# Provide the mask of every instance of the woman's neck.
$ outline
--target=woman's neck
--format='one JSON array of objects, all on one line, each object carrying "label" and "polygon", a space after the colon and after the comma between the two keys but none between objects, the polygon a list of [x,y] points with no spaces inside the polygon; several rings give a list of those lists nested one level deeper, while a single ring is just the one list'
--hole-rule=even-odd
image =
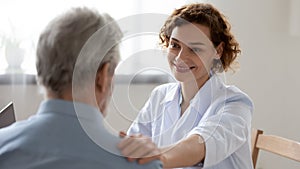
[{"label": "woman's neck", "polygon": [[190,101],[193,99],[196,94],[206,82],[209,78],[209,76],[198,79],[197,80],[197,84],[195,81],[187,82],[181,82],[181,86],[182,102],[180,106],[181,106],[181,114],[183,114],[185,110],[186,110],[189,105]]},{"label": "woman's neck", "polygon": [[185,83],[181,83],[181,89],[182,99],[182,103],[188,102],[189,103],[190,101],[195,95],[199,89],[197,85],[197,84],[194,83],[190,84]]}]

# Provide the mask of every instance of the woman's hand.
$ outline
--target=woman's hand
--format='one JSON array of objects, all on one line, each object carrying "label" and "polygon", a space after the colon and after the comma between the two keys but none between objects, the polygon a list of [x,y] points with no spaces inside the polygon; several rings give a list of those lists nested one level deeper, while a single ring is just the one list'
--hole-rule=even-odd
[{"label": "woman's hand", "polygon": [[196,164],[204,160],[206,151],[204,139],[199,135],[192,135],[188,137],[173,145],[171,145],[161,148],[157,148],[157,146],[153,143],[149,137],[144,136],[140,134],[130,136],[126,136],[125,132],[120,132],[120,137],[124,138],[118,145],[118,147],[121,151],[123,155],[127,157],[128,161],[133,161],[137,160],[139,164],[144,164],[156,159],[161,160],[164,168],[174,168],[194,166]]},{"label": "woman's hand", "polygon": [[136,160],[137,160],[139,164],[144,164],[157,159],[161,161],[161,154],[160,149],[157,148],[157,147],[152,141],[149,137],[144,136],[141,134],[139,134],[128,136],[123,132],[120,132],[120,137],[124,138],[118,145],[118,146],[123,156],[127,157],[128,161],[132,162]]}]

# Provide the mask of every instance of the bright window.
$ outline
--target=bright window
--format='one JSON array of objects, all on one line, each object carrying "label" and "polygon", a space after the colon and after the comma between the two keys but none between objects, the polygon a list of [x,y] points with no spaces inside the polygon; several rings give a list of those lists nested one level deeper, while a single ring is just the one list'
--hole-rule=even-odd
[{"label": "bright window", "polygon": [[[72,7],[85,6],[95,8],[101,13],[108,13],[117,20],[137,14],[146,13],[156,13],[169,15],[174,9],[182,5],[192,1],[174,0],[97,0],[50,0],[46,1],[42,0],[1,0],[0,5],[0,20],[1,24],[0,31],[0,73],[6,72],[7,64],[5,57],[6,56],[4,48],[4,44],[5,44],[14,37],[14,40],[20,42],[19,45],[24,51],[24,59],[21,65],[22,71],[23,72],[31,74],[36,74],[35,65],[35,51],[39,35],[48,23],[51,20],[59,14]],[[157,48],[158,34],[150,34],[141,35],[125,38],[121,45],[121,53],[123,61],[138,51]]]}]

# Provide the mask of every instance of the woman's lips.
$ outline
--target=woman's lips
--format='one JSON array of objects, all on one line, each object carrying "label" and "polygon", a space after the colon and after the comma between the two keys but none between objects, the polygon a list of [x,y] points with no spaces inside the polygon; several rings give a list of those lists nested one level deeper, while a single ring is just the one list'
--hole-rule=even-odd
[{"label": "woman's lips", "polygon": [[180,73],[185,73],[189,72],[193,69],[197,67],[193,66],[191,66],[189,67],[185,65],[177,65],[173,63],[174,66],[176,71]]}]

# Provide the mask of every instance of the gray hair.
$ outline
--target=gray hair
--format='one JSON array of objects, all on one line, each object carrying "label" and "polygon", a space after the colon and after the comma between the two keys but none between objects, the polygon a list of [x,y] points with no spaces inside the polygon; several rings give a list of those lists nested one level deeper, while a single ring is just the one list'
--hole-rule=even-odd
[{"label": "gray hair", "polygon": [[[91,78],[93,74],[92,73],[98,70],[93,70],[93,68],[100,69],[104,63],[110,62],[112,63],[111,70],[112,74],[117,64],[120,59],[118,43],[122,39],[122,34],[120,29],[111,17],[107,14],[100,15],[98,12],[87,8],[74,8],[59,16],[50,22],[44,31],[40,36],[37,51],[37,60],[36,65],[38,82],[54,93],[59,94],[67,88],[68,88],[72,85],[73,75],[75,67],[79,70],[81,75],[86,78]],[[95,55],[83,56],[79,56],[82,52],[81,50],[92,35],[102,29],[101,34],[97,35],[97,39],[100,39],[102,43],[98,43],[97,48],[93,47],[92,49],[98,51],[90,51]],[[107,51],[103,45],[105,43],[114,44]],[[103,55],[99,54],[99,51],[105,52]],[[86,81],[83,78],[82,81]],[[108,27],[105,29],[101,28]]]}]

